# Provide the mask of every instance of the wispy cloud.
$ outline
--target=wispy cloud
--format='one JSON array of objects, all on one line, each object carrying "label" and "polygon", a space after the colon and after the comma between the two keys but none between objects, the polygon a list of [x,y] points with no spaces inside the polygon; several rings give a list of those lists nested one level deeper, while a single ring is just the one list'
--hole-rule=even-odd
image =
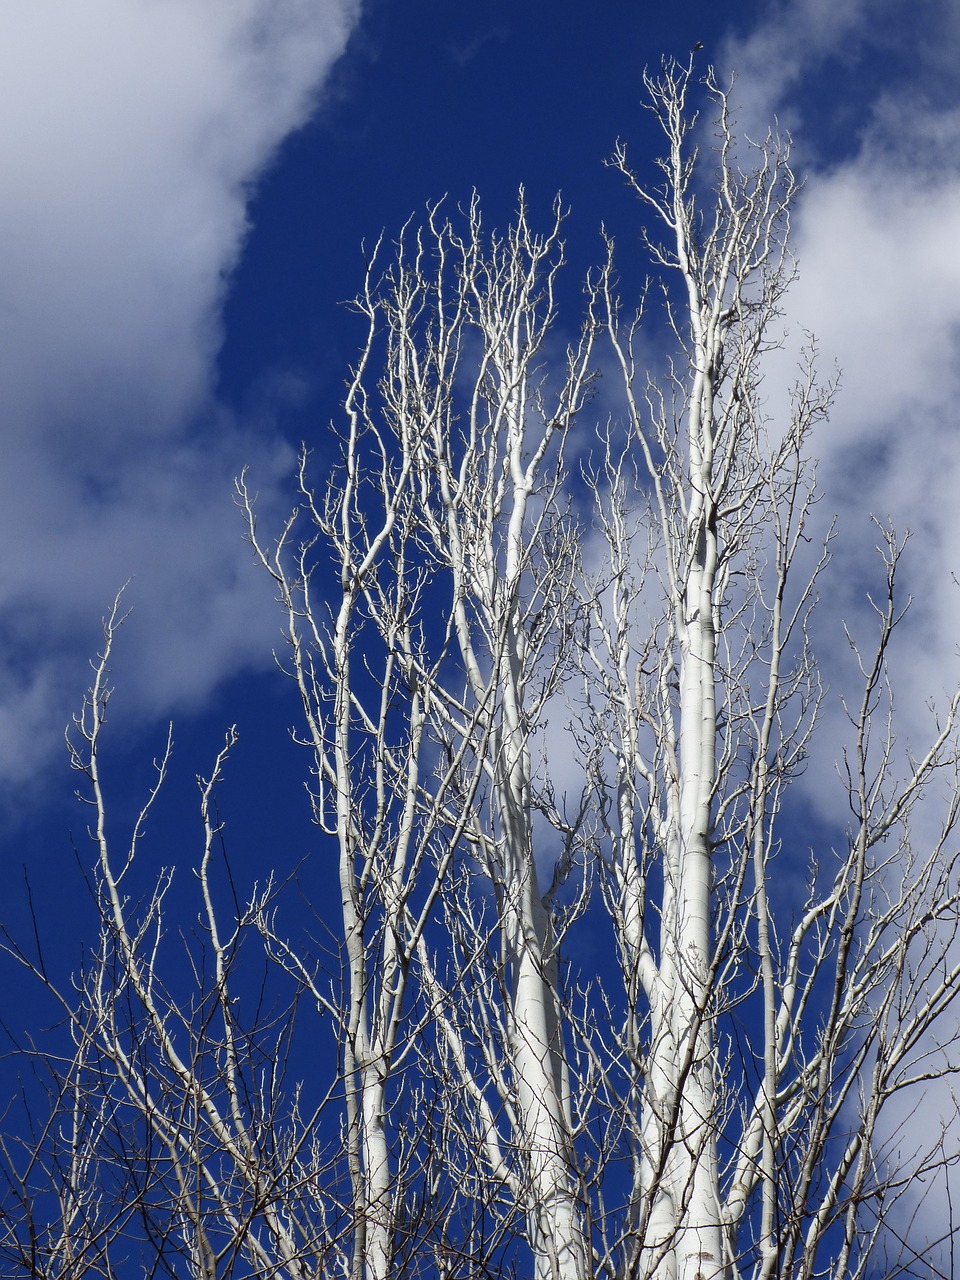
[{"label": "wispy cloud", "polygon": [[[840,513],[835,600],[826,602],[836,626],[841,613],[855,624],[865,588],[878,569],[869,523],[871,515],[914,533],[902,587],[916,598],[910,625],[917,641],[904,660],[905,700],[921,711],[927,698],[957,683],[954,640],[960,593],[947,588],[960,555],[952,495],[960,481],[960,441],[956,408],[960,386],[960,256],[960,76],[935,74],[938,67],[960,65],[960,22],[954,6],[927,0],[909,12],[884,0],[797,0],[772,6],[763,24],[722,51],[723,66],[738,69],[737,107],[749,128],[778,116],[792,125],[798,169],[805,179],[793,231],[800,276],[788,299],[787,323],[797,346],[806,332],[816,335],[825,372],[839,367],[843,385],[833,414],[815,442],[825,499],[822,509]],[[832,124],[856,101],[856,126],[838,147]],[[810,81],[830,69],[826,99],[811,99]],[[786,351],[771,383],[787,382],[793,353]],[[919,730],[925,718],[918,714],[910,727]]]},{"label": "wispy cloud", "polygon": [[[724,64],[738,69],[743,118],[756,125],[776,114],[794,132],[799,168],[807,174],[794,230],[800,277],[789,299],[788,325],[816,333],[825,364],[842,369],[842,389],[833,414],[816,442],[825,510],[839,513],[839,538],[821,618],[820,662],[835,695],[854,672],[840,626],[844,619],[867,645],[874,626],[866,591],[878,585],[880,567],[870,515],[913,532],[901,579],[902,602],[914,599],[891,664],[898,697],[895,721],[901,747],[921,748],[932,736],[931,699],[942,707],[960,677],[956,638],[960,631],[960,535],[956,495],[960,490],[960,77],[960,9],[942,0],[926,0],[909,7],[882,0],[799,0],[775,5],[761,26],[723,51]],[[810,797],[833,819],[841,813],[824,798],[838,794],[832,761],[846,722],[835,699],[831,725],[822,740],[832,748],[810,762]],[[936,1134],[940,1118],[955,1113],[947,1084],[905,1099],[890,1131],[915,1107],[905,1133]],[[946,1202],[935,1193],[921,1208],[910,1232],[935,1238],[946,1219]],[[920,842],[933,833],[934,814],[918,815],[912,837]]]},{"label": "wispy cloud", "polygon": [[80,656],[96,644],[96,622],[117,588],[129,577],[135,614],[124,644],[132,697],[150,712],[203,698],[219,679],[267,653],[276,621],[250,568],[230,499],[230,477],[248,461],[268,491],[288,463],[285,446],[234,421],[211,400],[226,282],[243,246],[250,189],[285,136],[308,118],[358,16],[360,0],[88,0],[37,0],[29,5],[4,5],[0,17],[0,393],[4,446],[0,489],[0,777],[26,777],[42,759],[82,686]]}]

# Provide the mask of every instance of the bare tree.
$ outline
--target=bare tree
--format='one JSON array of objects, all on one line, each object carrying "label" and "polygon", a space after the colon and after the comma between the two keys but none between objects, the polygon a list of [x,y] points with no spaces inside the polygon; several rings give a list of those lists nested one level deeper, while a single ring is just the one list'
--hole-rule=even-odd
[{"label": "bare tree", "polygon": [[68,739],[72,765],[85,782],[79,794],[93,812],[90,833],[98,854],[91,889],[100,924],[98,941],[68,991],[60,991],[42,961],[10,943],[6,949],[38,977],[61,1004],[70,1047],[59,1057],[33,1050],[52,1080],[53,1107],[43,1136],[6,1148],[9,1197],[0,1243],[8,1274],[44,1277],[117,1276],[133,1265],[146,1274],[216,1277],[235,1274],[301,1277],[346,1270],[349,1232],[339,1198],[336,1130],[325,1136],[318,1122],[328,1097],[307,1112],[304,1091],[286,1076],[296,1003],[243,961],[245,943],[268,927],[274,886],[268,882],[244,908],[228,888],[232,920],[225,931],[217,919],[215,883],[220,834],[214,797],[237,733],[230,729],[208,780],[198,778],[203,836],[196,868],[201,912],[180,960],[165,947],[166,903],[175,870],[167,867],[153,883],[138,877],[137,858],[154,804],[167,778],[173,738],[155,763],[156,779],[119,856],[110,837],[109,807],[101,777],[102,735],[110,696],[109,663],[121,617],[119,596],[104,626],[105,641],[87,701]]},{"label": "bare tree", "polygon": [[[544,704],[562,680],[577,562],[572,529],[563,521],[563,442],[589,386],[590,329],[567,354],[564,372],[548,377],[546,341],[555,323],[554,278],[562,262],[559,209],[546,237],[531,231],[523,206],[508,236],[486,242],[475,200],[463,235],[435,208],[424,231],[402,237],[394,264],[380,278],[373,260],[358,307],[368,322],[368,339],[348,393],[343,472],[319,507],[302,468],[301,485],[313,526],[336,553],[342,601],[334,623],[323,622],[311,595],[313,536],[296,552],[293,574],[285,565],[286,534],[272,554],[259,543],[249,496],[241,487],[253,542],[276,581],[288,615],[288,638],[316,759],[318,821],[340,841],[344,926],[359,1011],[381,990],[390,998],[389,1014],[370,1019],[383,1035],[363,1051],[382,1078],[394,1067],[397,1034],[414,1045],[421,1030],[403,1003],[409,967],[416,961],[425,1006],[479,1111],[483,1157],[528,1218],[531,1243],[543,1274],[586,1276],[589,1264],[570,1161],[557,1002],[556,949],[534,858],[531,740]],[[432,907],[465,848],[496,893],[505,1061],[493,1099],[486,1096],[469,1061],[458,1003],[450,1001],[425,931]],[[374,947],[353,922],[370,916],[373,898],[390,940]],[[359,677],[350,668],[354,652],[371,653],[364,627],[382,656],[384,674],[373,679],[369,656]],[[385,1204],[393,1194],[386,1148],[377,1158]],[[353,732],[375,743],[374,755],[347,745]],[[512,1120],[505,1140],[494,1117],[506,1106]],[[367,371],[382,342],[382,359],[372,380]],[[383,1080],[378,1079],[375,1109],[383,1115]],[[365,1157],[361,1184],[368,1187],[372,1157]],[[374,842],[356,831],[366,815]],[[414,889],[425,895],[413,910]]]},{"label": "bare tree", "polygon": [[773,889],[784,846],[796,857],[787,790],[808,757],[822,693],[807,624],[827,550],[810,565],[808,524],[814,493],[806,452],[813,426],[828,413],[834,388],[818,386],[811,357],[803,367],[785,423],[764,416],[763,356],[780,342],[779,307],[795,271],[787,249],[789,214],[797,188],[780,140],[742,145],[733,133],[727,94],[709,74],[704,86],[715,110],[716,183],[708,200],[702,195],[689,69],[670,64],[646,86],[668,144],[659,187],[640,181],[620,146],[612,159],[651,216],[645,242],[660,275],[676,348],[665,383],[645,378],[634,346],[643,313],[624,324],[614,286],[612,245],[594,296],[622,375],[628,422],[625,443],[608,443],[592,483],[610,556],[593,600],[594,626],[586,650],[592,735],[609,743],[597,785],[606,836],[602,881],[625,980],[624,1093],[633,1156],[628,1235],[605,1247],[612,1273],[662,1277],[863,1275],[882,1215],[901,1185],[871,1147],[882,1110],[896,1092],[926,1076],[925,1035],[956,995],[957,965],[950,949],[959,910],[954,787],[936,839],[925,850],[913,847],[910,814],[936,773],[956,776],[955,698],[927,750],[898,773],[885,660],[900,615],[893,599],[899,544],[885,531],[886,599],[877,606],[878,637],[859,657],[864,693],[850,714],[854,740],[842,762],[852,813],[845,854],[816,850],[806,905],[791,914]]},{"label": "bare tree", "polygon": [[[903,543],[878,525],[884,577],[873,640],[846,636],[859,664],[860,692],[846,697],[851,734],[838,764],[851,816],[831,848],[810,847],[791,788],[813,750],[823,697],[809,624],[829,550],[813,542],[811,439],[835,392],[817,381],[811,347],[782,421],[765,416],[764,358],[782,342],[781,306],[795,272],[787,241],[797,187],[782,140],[738,140],[724,87],[670,62],[646,87],[667,143],[658,180],[648,184],[618,147],[611,162],[640,198],[648,258],[662,290],[670,348],[662,378],[643,367],[651,307],[628,312],[619,299],[613,247],[587,287],[586,320],[569,346],[559,336],[562,209],[538,236],[523,203],[505,235],[487,234],[476,203],[453,217],[440,206],[371,256],[357,308],[367,330],[335,435],[340,455],[323,490],[302,455],[299,506],[275,541],[262,534],[245,478],[238,488],[254,553],[273,578],[284,613],[286,647],[278,661],[299,688],[321,858],[335,852],[339,942],[332,966],[284,920],[272,882],[239,897],[219,863],[215,792],[236,733],[201,786],[200,923],[186,969],[164,977],[167,873],[144,889],[135,855],[170,755],[119,859],[109,842],[99,757],[118,604],[70,752],[93,808],[100,938],[74,988],[59,995],[70,1042],[61,1059],[36,1051],[52,1087],[49,1119],[10,1138],[4,1152],[8,1213],[0,1240],[7,1275],[118,1275],[135,1255],[148,1273],[209,1276],[475,1277],[515,1272],[542,1280],[856,1277],[902,1266],[889,1216],[914,1174],[944,1170],[952,1157],[940,1131],[897,1167],[898,1125],[917,1089],[955,1069],[959,873],[956,698],[918,753],[898,749],[886,660],[901,616],[895,580]],[[606,424],[591,420],[592,365],[599,349],[618,372],[624,412]],[[313,1047],[307,1073],[288,1070],[301,1029]],[[53,989],[41,960],[10,943],[8,951]],[[713,126],[698,123],[691,94],[710,105]],[[249,965],[263,966],[253,1004]]]}]

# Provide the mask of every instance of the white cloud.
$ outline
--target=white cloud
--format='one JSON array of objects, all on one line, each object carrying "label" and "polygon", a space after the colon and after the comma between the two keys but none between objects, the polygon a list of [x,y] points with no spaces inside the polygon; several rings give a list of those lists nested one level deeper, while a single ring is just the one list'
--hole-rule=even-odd
[{"label": "white cloud", "polygon": [[[901,599],[914,598],[892,659],[899,745],[921,749],[932,735],[931,698],[942,707],[960,679],[957,647],[960,630],[960,523],[956,517],[960,487],[960,135],[960,10],[939,0],[903,7],[886,0],[797,0],[773,6],[761,28],[724,50],[724,64],[739,68],[744,117],[755,124],[776,114],[794,130],[798,160],[808,172],[794,227],[800,278],[789,299],[788,324],[815,332],[825,364],[842,369],[842,389],[833,414],[816,442],[826,513],[839,512],[839,535],[818,622],[820,667],[836,695],[856,673],[842,637],[841,618],[866,643],[876,629],[864,592],[883,583],[870,513],[914,534],[902,564]],[[835,699],[806,781],[811,799],[830,820],[845,821],[832,762],[837,743],[849,734]],[[906,1133],[933,1138],[942,1118],[956,1115],[948,1083],[930,1083],[923,1097],[911,1095],[888,1121],[890,1139],[909,1111]],[[942,1186],[923,1200],[927,1187],[910,1189],[912,1221],[898,1220],[914,1241],[935,1240],[948,1216]],[[916,815],[911,833],[920,846],[934,836],[944,797],[930,795],[930,810]],[[837,158],[837,116],[850,125]],[[819,131],[832,131],[826,151]],[[816,76],[820,100],[809,92]]]},{"label": "white cloud", "polygon": [[289,460],[280,442],[243,430],[210,402],[226,277],[238,259],[246,232],[245,205],[252,185],[287,133],[305,121],[358,16],[358,0],[32,0],[0,9],[0,408],[5,442],[0,495],[0,776],[23,777],[35,767],[80,692],[83,667],[72,660],[96,643],[96,622],[119,585],[134,575],[130,599],[136,610],[124,642],[137,703],[152,711],[203,698],[220,678],[267,653],[276,624],[266,587],[253,575],[230,498],[230,478],[247,461],[268,492]]},{"label": "white cloud", "polygon": [[[960,567],[960,537],[953,496],[960,481],[960,443],[956,407],[960,390],[960,139],[960,80],[933,74],[936,67],[960,65],[960,19],[954,7],[926,0],[908,14],[885,0],[796,0],[771,5],[765,21],[741,41],[730,41],[721,54],[724,67],[738,69],[737,114],[756,129],[776,116],[792,125],[803,186],[794,222],[793,247],[799,262],[799,278],[788,298],[787,322],[797,346],[805,330],[816,335],[824,374],[839,366],[842,386],[833,413],[812,447],[821,460],[822,512],[841,516],[822,625],[834,637],[823,658],[835,690],[844,671],[829,672],[830,660],[847,647],[834,643],[842,616],[858,628],[868,623],[863,591],[879,574],[872,514],[914,534],[903,567],[902,592],[915,598],[902,649],[903,730],[919,739],[928,729],[924,703],[957,683],[956,641],[960,592],[947,586]],[[837,160],[830,122],[856,98],[857,126]],[[769,361],[772,386],[789,381],[795,349]],[[811,100],[810,84],[828,66],[837,73],[816,87],[833,95],[827,102]],[[825,795],[822,777],[814,789]]]},{"label": "white cloud", "polygon": [[955,496],[960,486],[960,433],[956,407],[960,399],[960,182],[960,114],[931,113],[886,99],[880,103],[857,156],[840,166],[811,178],[800,206],[796,241],[801,276],[790,300],[791,319],[816,332],[824,357],[842,369],[842,389],[830,422],[816,441],[827,508],[841,513],[834,578],[846,584],[836,603],[855,624],[866,581],[877,581],[876,539],[867,523],[871,514],[912,533],[901,590],[915,599],[900,648],[899,677],[904,698],[901,727],[917,741],[929,730],[924,703],[956,685],[960,672],[956,658],[960,597],[951,576],[960,570],[960,541]]},{"label": "white cloud", "polygon": [[736,74],[738,115],[750,133],[758,134],[778,118],[783,127],[798,127],[800,106],[789,96],[802,80],[827,57],[843,54],[847,58],[852,57],[851,39],[857,40],[862,32],[865,9],[877,7],[877,0],[775,0],[768,8],[764,19],[744,37],[730,37],[720,49],[718,64],[726,75]]}]

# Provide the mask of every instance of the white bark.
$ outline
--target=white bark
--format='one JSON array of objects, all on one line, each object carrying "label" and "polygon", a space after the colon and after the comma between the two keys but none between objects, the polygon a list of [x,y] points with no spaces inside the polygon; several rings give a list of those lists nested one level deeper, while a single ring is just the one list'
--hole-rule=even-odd
[{"label": "white bark", "polygon": [[[771,142],[759,150],[761,167],[747,178],[738,178],[727,160],[732,143],[724,96],[713,86],[720,107],[721,167],[714,211],[701,214],[691,197],[690,122],[684,113],[689,73],[674,67],[648,86],[667,135],[666,185],[653,193],[635,179],[620,149],[614,161],[666,231],[665,242],[650,241],[656,259],[679,274],[686,300],[685,322],[675,321],[688,366],[684,438],[673,436],[665,403],[649,396],[646,407],[634,399],[635,368],[630,336],[623,337],[607,271],[601,290],[607,326],[625,379],[633,441],[647,467],[663,549],[667,614],[663,641],[667,647],[654,699],[660,703],[655,791],[663,882],[656,965],[649,944],[631,943],[651,971],[644,985],[650,1011],[650,1048],[642,1105],[642,1165],[639,1175],[645,1273],[675,1280],[712,1280],[726,1271],[721,1226],[721,1191],[716,1142],[720,1125],[715,1040],[716,876],[710,847],[718,782],[717,627],[723,625],[725,582],[750,545],[738,529],[745,508],[756,517],[758,477],[749,470],[758,460],[748,407],[756,376],[754,358],[787,280],[778,233],[793,191],[791,173]],[[637,727],[619,747],[621,787],[629,797],[637,750]],[[624,669],[622,634],[618,662],[621,700],[629,700],[632,675]],[[647,876],[631,872],[624,881],[628,893],[648,895]],[[649,904],[635,901],[622,907],[630,919],[644,918]],[[623,856],[630,858],[632,818],[621,824]],[[665,692],[666,672],[676,672],[677,696]],[[614,556],[624,572],[629,553],[619,545]]]},{"label": "white bark", "polygon": [[[794,180],[774,138],[755,148],[757,167],[745,173],[736,165],[725,93],[707,78],[718,111],[718,181],[712,210],[693,196],[692,123],[685,109],[690,71],[671,66],[648,88],[669,142],[663,187],[649,190],[632,174],[622,148],[613,159],[665,234],[647,236],[654,259],[680,279],[686,306],[670,312],[684,364],[672,367],[673,396],[651,384],[638,400],[634,323],[624,328],[609,266],[594,292],[623,374],[630,426],[625,453],[608,444],[604,470],[595,483],[610,547],[609,590],[598,600],[590,662],[596,684],[597,734],[611,733],[616,803],[604,808],[612,853],[605,896],[616,930],[630,1012],[623,1043],[637,1070],[628,1089],[637,1109],[630,1273],[680,1280],[817,1273],[825,1264],[836,1275],[861,1272],[868,1252],[853,1225],[869,1197],[895,1185],[871,1171],[868,1140],[887,1095],[877,1082],[865,1092],[859,1132],[841,1137],[862,1064],[889,1058],[864,1012],[899,996],[903,942],[894,945],[896,978],[878,960],[874,929],[861,929],[865,911],[884,935],[926,896],[933,865],[949,915],[957,902],[956,859],[921,855],[919,878],[888,902],[884,873],[867,851],[916,804],[918,782],[956,759],[952,708],[929,754],[897,785],[890,738],[872,780],[863,770],[895,613],[885,610],[875,659],[862,666],[866,690],[859,716],[851,795],[862,823],[832,885],[816,887],[785,951],[778,944],[769,886],[782,793],[806,752],[821,696],[806,634],[806,617],[825,555],[797,585],[792,578],[813,496],[803,459],[811,427],[828,410],[832,389],[819,389],[810,369],[801,372],[790,419],[779,436],[761,417],[759,358],[778,338],[772,327],[793,269],[784,247]],[[727,1007],[750,1008],[752,972],[757,972],[754,1050],[759,1083],[753,1087],[721,1037]],[[830,1231],[844,1204],[847,1240],[829,1263]],[[818,1013],[816,989],[835,965],[833,1003]],[[928,969],[935,995],[920,1000],[925,1026],[945,988]],[[631,452],[646,473],[636,493],[629,493]],[[826,1029],[814,1050],[807,1025],[821,1017]],[[653,548],[644,567],[630,551],[640,541]],[[719,1140],[735,1154],[725,1171],[717,1153]],[[890,599],[898,552],[890,550]],[[951,804],[942,829],[952,831],[956,815]]]},{"label": "white bark", "polygon": [[[120,619],[117,605],[70,752],[92,808],[100,937],[75,987],[57,994],[72,1040],[66,1056],[37,1054],[52,1082],[50,1121],[2,1149],[6,1191],[0,1252],[29,1276],[105,1275],[147,1238],[158,1270],[204,1276],[470,1279],[509,1270],[541,1280],[803,1280],[866,1277],[905,1182],[878,1147],[893,1106],[956,1069],[959,905],[957,699],[944,712],[925,751],[899,755],[885,662],[899,621],[895,580],[902,544],[881,530],[886,579],[874,642],[856,645],[862,693],[848,701],[852,737],[840,764],[852,813],[846,843],[817,851],[803,903],[787,900],[777,879],[796,853],[784,797],[810,750],[822,697],[807,624],[828,555],[808,550],[812,479],[805,451],[834,394],[805,365],[784,422],[765,420],[761,370],[794,269],[786,247],[795,181],[774,136],[739,154],[723,89],[672,63],[646,85],[667,139],[660,188],[639,181],[619,148],[613,159],[650,218],[644,243],[663,282],[674,357],[660,383],[640,365],[642,313],[624,322],[610,257],[588,286],[588,324],[559,369],[555,334],[561,215],[538,237],[523,206],[505,236],[486,235],[475,201],[460,222],[433,208],[422,231],[407,226],[383,269],[378,245],[356,308],[367,328],[337,434],[341,457],[321,495],[302,456],[300,506],[274,544],[261,535],[245,480],[238,485],[254,551],[273,578],[285,617],[284,669],[297,682],[314,773],[313,814],[339,907],[340,959],[333,972],[284,929],[272,884],[255,891],[225,928],[217,912],[215,789],[237,737],[232,729],[200,798],[204,840],[197,866],[202,946],[186,941],[195,988],[166,984],[168,871],[134,894],[143,832],[171,756],[118,858],[100,771],[109,653]],[[587,584],[580,554],[584,484],[570,457],[590,458],[590,362],[601,339],[620,375],[624,419],[599,426],[599,457],[584,464],[608,555]],[[290,1015],[248,1026],[241,941],[261,941],[272,983],[290,982]],[[702,92],[716,112],[713,194],[705,194],[688,96]],[[578,754],[586,786],[578,799],[555,794],[551,753]],[[284,1073],[298,1004],[314,1072],[291,1084]],[[946,1173],[954,1154],[938,1134],[915,1157],[919,1171]],[[557,734],[558,707],[577,676],[580,723]],[[41,958],[7,941],[6,951],[56,993]],[[944,773],[948,798],[936,823],[923,806]],[[583,968],[564,973],[564,950],[573,940]]]},{"label": "white bark", "polygon": [[[549,405],[540,382],[541,345],[553,321],[552,281],[560,260],[559,218],[546,238],[532,234],[523,208],[508,236],[485,249],[476,205],[464,239],[434,219],[429,240],[437,276],[426,279],[422,250],[415,268],[395,274],[392,284],[396,359],[391,368],[392,385],[402,388],[403,448],[409,450],[430,537],[422,552],[450,582],[450,617],[465,683],[463,692],[434,680],[431,691],[437,734],[463,752],[475,753],[489,784],[489,799],[478,794],[471,818],[473,839],[486,851],[482,863],[497,894],[504,980],[510,989],[505,1014],[509,1077],[502,1076],[500,1105],[509,1104],[516,1125],[507,1142],[521,1154],[523,1203],[537,1276],[579,1280],[589,1272],[581,1209],[571,1165],[570,1135],[566,1121],[554,941],[538,878],[533,822],[534,786],[530,744],[545,691],[532,694],[541,642],[532,615],[554,612],[570,572],[563,556],[545,562],[537,541],[556,519],[557,466],[564,436],[579,408],[587,381],[588,342],[570,354],[566,380]],[[431,307],[430,343],[417,361],[410,351],[419,336],[404,319],[420,312],[425,298]],[[467,1088],[477,1089],[468,1060],[456,1055]],[[474,372],[464,369],[463,352],[477,362]]]},{"label": "white bark", "polygon": [[[411,894],[424,872],[424,850],[444,827],[430,873],[436,894],[462,838],[486,851],[480,861],[498,893],[504,976],[510,987],[506,1037],[510,1062],[496,1110],[509,1103],[517,1126],[507,1142],[523,1156],[516,1182],[539,1275],[581,1280],[588,1264],[566,1120],[554,942],[537,875],[533,825],[534,782],[529,741],[555,672],[535,696],[529,686],[543,676],[534,616],[558,612],[574,562],[567,553],[551,563],[541,555],[537,542],[557,521],[557,462],[586,388],[589,338],[570,354],[567,376],[552,398],[540,384],[541,345],[553,322],[552,280],[560,263],[559,216],[547,237],[533,235],[522,208],[507,238],[486,243],[475,205],[462,238],[435,210],[426,230],[401,241],[397,261],[380,281],[371,272],[358,307],[368,319],[369,338],[349,391],[344,474],[332,505],[316,507],[303,472],[302,486],[316,527],[334,542],[341,563],[342,603],[328,641],[321,633],[309,595],[310,567],[302,557],[294,579],[284,566],[284,546],[275,557],[260,548],[287,608],[293,670],[301,687],[319,774],[334,791],[329,829],[340,844],[341,894],[351,993],[346,1031],[348,1103],[357,1135],[352,1166],[368,1274],[380,1280],[391,1266],[393,1174],[384,1124],[386,1093],[410,962],[416,951],[427,982],[433,969],[422,943],[425,914],[410,915]],[[378,851],[358,831],[370,769],[382,768],[352,745],[357,721],[382,752],[397,752],[389,708],[398,691],[384,673],[381,706],[358,714],[370,667],[369,647],[361,680],[352,673],[352,651],[362,636],[361,609],[378,630],[385,665],[402,684],[406,774],[397,765],[377,788],[371,827],[377,832],[393,806],[402,803],[392,867],[378,870]],[[421,758],[428,719],[448,758],[440,789],[428,781]],[[435,593],[447,590],[449,623],[437,637],[436,617],[424,614],[419,592],[428,577]],[[327,728],[311,655],[321,654],[334,711]],[[384,930],[375,948],[362,929],[373,900],[382,904]],[[454,1055],[465,1086],[478,1091],[467,1055]],[[384,368],[374,384],[367,367],[382,343]],[[367,1009],[378,990],[390,1009],[373,1020]],[[362,494],[372,455],[380,492]],[[457,813],[445,788],[455,780]],[[260,546],[251,513],[251,538]]]}]

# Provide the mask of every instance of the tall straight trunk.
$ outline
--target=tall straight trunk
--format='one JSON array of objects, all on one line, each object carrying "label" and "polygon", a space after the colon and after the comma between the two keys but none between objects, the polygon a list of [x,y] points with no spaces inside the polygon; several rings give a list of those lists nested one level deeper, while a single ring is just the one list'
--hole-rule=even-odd
[{"label": "tall straight trunk", "polygon": [[531,755],[513,723],[514,715],[504,709],[503,774],[497,789],[504,847],[503,928],[506,961],[511,972],[510,1048],[515,1079],[520,1134],[526,1158],[529,1189],[528,1229],[537,1280],[585,1280],[589,1272],[581,1215],[573,1185],[570,1138],[564,1103],[564,1079],[557,984],[557,970],[550,934],[550,923],[538,882],[529,805]]},{"label": "tall straight trunk", "polygon": [[[510,1024],[510,1049],[515,1077],[519,1127],[526,1159],[529,1188],[528,1227],[537,1280],[583,1280],[589,1275],[580,1209],[576,1201],[572,1176],[570,1138],[565,1114],[562,1057],[557,1006],[556,967],[551,951],[549,916],[542,902],[530,836],[529,815],[513,813],[522,819],[506,839],[503,922],[506,959],[512,972]],[[514,805],[513,787],[507,787],[501,799],[502,811]]]},{"label": "tall straight trunk", "polygon": [[689,453],[691,477],[687,529],[691,555],[687,573],[681,641],[679,881],[676,925],[676,985],[673,1005],[675,1034],[687,1076],[682,1083],[678,1113],[680,1140],[673,1151],[678,1165],[674,1193],[688,1196],[684,1225],[677,1242],[677,1280],[710,1280],[721,1272],[720,1196],[715,1127],[716,1096],[709,980],[711,965],[711,904],[713,877],[710,847],[711,799],[715,783],[717,726],[714,616],[717,549],[712,491],[712,391],[710,373],[700,369],[691,409]]},{"label": "tall straight trunk", "polygon": [[569,1126],[566,1114],[556,963],[548,913],[544,904],[537,875],[532,817],[531,729],[524,706],[525,638],[519,612],[521,578],[525,567],[524,532],[531,477],[522,467],[523,406],[514,405],[509,429],[513,491],[506,537],[504,580],[508,599],[498,695],[500,727],[493,741],[494,790],[503,847],[502,892],[502,928],[506,961],[512,976],[510,1042],[521,1141],[525,1155],[528,1186],[528,1230],[536,1280],[585,1280],[590,1274],[582,1211],[576,1194]]},{"label": "tall straight trunk", "polygon": [[662,1280],[714,1280],[723,1275],[719,1174],[715,1133],[716,1089],[712,1020],[710,1008],[712,862],[710,846],[711,801],[716,769],[716,640],[714,626],[717,547],[712,479],[712,379],[704,341],[688,414],[688,487],[676,631],[679,642],[679,726],[675,773],[668,791],[658,991],[651,1008],[651,1043],[643,1131],[650,1201],[645,1272]]},{"label": "tall straight trunk", "polygon": [[391,1171],[385,1127],[385,1086],[386,1064],[371,1044],[367,1007],[369,979],[367,950],[356,876],[355,817],[352,812],[350,724],[350,625],[354,604],[354,592],[346,588],[333,638],[338,672],[335,712],[336,813],[339,845],[339,872],[345,949],[347,954],[349,1002],[344,1050],[344,1068],[347,1114],[347,1157],[352,1185],[354,1242],[351,1280],[387,1280],[392,1262]]}]

